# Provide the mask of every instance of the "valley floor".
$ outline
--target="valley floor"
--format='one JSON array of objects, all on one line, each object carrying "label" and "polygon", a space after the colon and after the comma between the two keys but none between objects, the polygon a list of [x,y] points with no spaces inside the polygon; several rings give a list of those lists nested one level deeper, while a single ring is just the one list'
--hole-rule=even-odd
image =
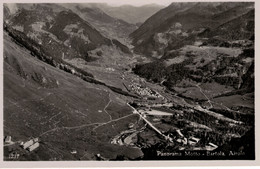
[{"label": "valley floor", "polygon": [[[246,133],[254,128],[254,102],[253,93],[238,95],[224,96],[215,98],[212,96],[219,95],[224,89],[227,91],[231,90],[213,82],[200,84],[194,83],[188,87],[179,86],[175,88],[175,92],[170,91],[161,85],[150,82],[136,75],[131,71],[131,67],[123,62],[113,64],[104,61],[102,65],[95,61],[88,63],[72,60],[65,60],[72,64],[93,74],[95,79],[138,96],[138,98],[122,95],[114,92],[107,87],[87,82],[73,75],[44,63],[31,55],[29,51],[14,43],[8,35],[4,33],[4,136],[12,136],[13,143],[4,144],[4,152],[5,160],[115,160],[154,159],[159,154],[152,156],[147,155],[152,151],[152,155],[157,151],[173,152],[186,151],[220,151],[225,149],[218,149],[235,139],[242,138]],[[22,148],[21,144],[34,138],[38,138],[39,147],[32,151]],[[249,114],[232,108],[236,104],[249,110]],[[225,151],[233,150],[237,151],[237,147]],[[238,158],[226,156],[227,159]],[[183,160],[191,157],[183,156]],[[200,96],[200,101],[195,100]],[[134,63],[133,57],[130,61]],[[232,104],[232,100],[237,100]],[[246,147],[243,151],[247,152]]]}]

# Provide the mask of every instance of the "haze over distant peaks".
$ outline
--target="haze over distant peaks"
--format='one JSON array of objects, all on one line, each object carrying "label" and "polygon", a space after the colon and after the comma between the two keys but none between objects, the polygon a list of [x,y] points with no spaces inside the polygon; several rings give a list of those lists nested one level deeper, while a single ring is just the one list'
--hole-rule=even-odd
[{"label": "haze over distant peaks", "polygon": [[81,6],[90,7],[95,7],[99,8],[109,15],[116,18],[121,19],[129,23],[133,23],[134,24],[142,22],[140,23],[142,23],[151,16],[157,12],[161,9],[165,7],[165,6],[160,5],[153,3],[155,4],[149,4],[141,6],[136,6],[125,4],[127,5],[115,6],[111,6],[107,4],[103,3],[88,3],[84,4],[80,4]]}]

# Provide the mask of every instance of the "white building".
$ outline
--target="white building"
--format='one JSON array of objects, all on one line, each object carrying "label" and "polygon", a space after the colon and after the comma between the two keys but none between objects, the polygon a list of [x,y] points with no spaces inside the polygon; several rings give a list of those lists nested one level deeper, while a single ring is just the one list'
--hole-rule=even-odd
[{"label": "white building", "polygon": [[201,140],[199,138],[191,137],[190,140],[195,142],[197,143]]},{"label": "white building", "polygon": [[34,143],[39,141],[39,138],[35,138],[33,139]]},{"label": "white building", "polygon": [[11,140],[11,136],[6,136],[4,142],[7,143],[11,143],[12,141]]},{"label": "white building", "polygon": [[22,145],[23,149],[25,149],[31,146],[32,144],[33,146],[33,142],[34,143],[32,139],[26,142]]},{"label": "white building", "polygon": [[30,152],[34,150],[39,147],[40,144],[37,142],[36,143],[27,148]]}]

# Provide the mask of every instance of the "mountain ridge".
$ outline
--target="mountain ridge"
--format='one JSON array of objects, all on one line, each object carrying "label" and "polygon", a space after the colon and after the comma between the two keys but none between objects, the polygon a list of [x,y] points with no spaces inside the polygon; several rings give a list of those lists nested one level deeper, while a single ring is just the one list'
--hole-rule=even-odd
[{"label": "mountain ridge", "polygon": [[[140,53],[151,56],[153,51],[155,52],[159,52],[158,56],[164,53],[161,53],[156,45],[165,46],[155,42],[156,35],[160,33],[164,34],[165,37],[170,43],[172,35],[174,43],[182,40],[188,36],[192,36],[202,32],[207,29],[216,27],[226,22],[231,19],[235,19],[231,12],[223,19],[224,15],[221,13],[228,13],[229,9],[236,12],[238,15],[236,17],[242,16],[242,15],[250,10],[249,6],[253,6],[253,3],[245,3],[241,2],[236,4],[230,3],[206,3],[208,4],[200,3],[174,3],[163,9],[152,16],[135,31],[129,35],[132,40],[132,44],[135,46],[134,51]],[[242,10],[245,12],[238,14]],[[201,8],[204,10],[196,11]],[[177,27],[174,25],[176,24],[180,25]]]}]

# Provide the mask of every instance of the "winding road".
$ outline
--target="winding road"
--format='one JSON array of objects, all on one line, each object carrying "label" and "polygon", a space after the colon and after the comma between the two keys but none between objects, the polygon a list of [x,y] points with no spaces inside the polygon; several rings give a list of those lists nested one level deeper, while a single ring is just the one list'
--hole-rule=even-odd
[{"label": "winding road", "polygon": [[87,124],[82,125],[78,126],[68,127],[57,127],[44,132],[45,133],[40,134],[39,138],[40,137],[41,137],[47,134],[48,133],[56,131],[60,129],[66,129],[68,130],[81,128],[86,127],[97,125],[93,130],[94,130],[102,126],[109,124],[109,123],[117,121],[131,116],[135,114],[131,114],[124,116],[113,120],[107,121],[109,122],[99,123],[99,122]]}]

